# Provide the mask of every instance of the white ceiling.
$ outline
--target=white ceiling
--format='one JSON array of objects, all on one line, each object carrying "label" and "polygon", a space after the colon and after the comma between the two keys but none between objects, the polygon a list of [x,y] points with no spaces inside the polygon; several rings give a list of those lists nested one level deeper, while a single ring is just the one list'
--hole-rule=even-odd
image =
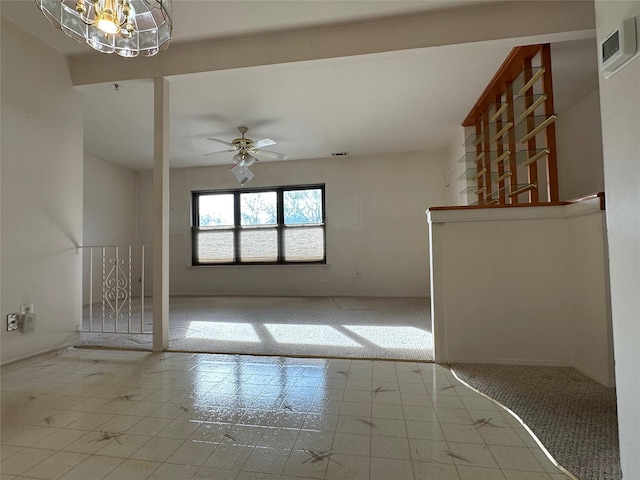
[{"label": "white ceiling", "polygon": [[[179,76],[170,78],[171,104],[171,158],[173,167],[229,163],[230,155],[220,155],[198,159],[197,155],[224,149],[224,145],[208,141],[206,136],[230,140],[239,136],[236,126],[247,125],[251,139],[272,138],[278,144],[268,149],[284,153],[293,159],[330,157],[331,153],[347,151],[352,155],[444,149],[459,127],[461,121],[482,90],[482,84],[458,91],[452,99],[449,88],[450,80],[462,78],[469,67],[487,82],[508,53],[508,48],[500,47],[478,53],[471,47],[456,46],[445,49],[429,49],[246,68]],[[152,81],[130,81],[119,85],[117,92],[112,84],[84,86],[87,121],[91,127],[84,130],[87,153],[112,161],[127,157],[132,165],[142,167],[146,164],[152,144]],[[460,62],[446,62],[450,49]],[[105,130],[114,132],[116,136],[100,137]],[[136,143],[135,138],[146,138],[144,144]],[[112,118],[124,120],[113,125]],[[132,131],[130,120],[138,127]]]},{"label": "white ceiling", "polygon": [[[197,155],[224,149],[224,145],[206,140],[208,136],[229,140],[238,136],[237,126],[249,126],[248,137],[257,140],[268,136],[278,143],[269,149],[288,154],[290,159],[324,158],[335,152],[347,151],[354,155],[445,149],[459,130],[460,123],[513,46],[506,40],[428,48],[421,48],[374,54],[234,69],[169,77],[171,97],[171,167],[179,167],[230,164],[231,154],[224,154],[198,159]],[[201,41],[215,37],[226,38],[330,24],[369,20],[382,16],[404,15],[447,8],[465,8],[479,1],[262,1],[198,2],[174,0],[174,43]],[[117,91],[113,83],[83,86],[85,105],[84,153],[138,170],[152,168],[153,134],[153,84],[151,80],[119,81]],[[597,88],[595,40],[589,39],[553,45],[554,76],[557,112]],[[89,47],[76,43],[47,23],[32,0],[14,2],[3,0],[2,13],[67,55],[90,52]]]}]

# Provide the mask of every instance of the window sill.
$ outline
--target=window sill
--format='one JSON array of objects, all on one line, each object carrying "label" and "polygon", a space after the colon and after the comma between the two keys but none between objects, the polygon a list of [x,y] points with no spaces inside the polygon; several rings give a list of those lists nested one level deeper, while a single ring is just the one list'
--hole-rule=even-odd
[{"label": "window sill", "polygon": [[263,264],[265,265],[257,264],[222,264],[200,265],[190,265],[187,267],[191,269],[212,268],[260,268],[258,269],[273,268],[279,269],[286,268],[329,268],[330,264],[311,263],[307,264],[301,263],[296,264]]}]

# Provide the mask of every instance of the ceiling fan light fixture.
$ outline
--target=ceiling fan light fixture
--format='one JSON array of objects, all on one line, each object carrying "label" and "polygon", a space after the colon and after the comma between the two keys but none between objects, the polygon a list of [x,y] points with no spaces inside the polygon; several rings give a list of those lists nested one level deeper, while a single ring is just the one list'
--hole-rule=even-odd
[{"label": "ceiling fan light fixture", "polygon": [[123,57],[152,56],[168,48],[172,31],[172,0],[35,0],[40,10],[51,23],[79,43],[86,43],[102,53],[115,53]]},{"label": "ceiling fan light fixture", "polygon": [[254,175],[247,166],[240,164],[242,163],[238,163],[233,166],[230,169],[233,174],[241,185],[244,185],[252,179]]},{"label": "ceiling fan light fixture", "polygon": [[261,155],[278,160],[286,160],[288,155],[266,150],[262,150],[262,146],[268,146],[276,144],[276,142],[267,138],[262,139],[255,142],[245,136],[248,130],[244,125],[237,128],[241,134],[241,138],[236,138],[230,142],[211,137],[205,137],[209,140],[233,147],[233,149],[206,153],[197,156],[202,158],[221,153],[233,152],[237,152],[233,157],[234,164],[230,167],[232,172],[242,186],[255,176],[249,169],[258,159],[254,155]]},{"label": "ceiling fan light fixture", "polygon": [[246,167],[253,165],[257,159],[249,154],[249,153],[245,151],[241,151],[241,152],[235,155],[234,155],[233,159],[234,163],[238,164],[239,163],[243,166],[248,166]]}]

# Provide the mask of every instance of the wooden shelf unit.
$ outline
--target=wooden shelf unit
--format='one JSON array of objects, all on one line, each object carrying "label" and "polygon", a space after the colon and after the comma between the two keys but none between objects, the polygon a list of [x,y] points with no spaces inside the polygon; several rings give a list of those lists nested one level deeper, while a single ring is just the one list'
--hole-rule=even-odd
[{"label": "wooden shelf unit", "polygon": [[467,134],[465,145],[467,151],[461,162],[465,162],[465,173],[459,177],[460,193],[465,192],[473,205],[504,205],[557,203],[559,199],[557,168],[555,122],[557,118],[554,108],[550,44],[540,44],[514,48],[486,88],[462,124]]}]

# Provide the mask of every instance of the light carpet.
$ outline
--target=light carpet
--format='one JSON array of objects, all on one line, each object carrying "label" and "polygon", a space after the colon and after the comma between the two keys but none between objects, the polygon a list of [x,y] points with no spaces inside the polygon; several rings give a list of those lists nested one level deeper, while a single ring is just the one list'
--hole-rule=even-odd
[{"label": "light carpet", "polygon": [[466,364],[452,364],[451,368],[459,378],[516,413],[539,439],[558,463],[582,480],[621,480],[615,389],[604,386],[572,368],[508,365]]},{"label": "light carpet", "polygon": [[[203,297],[171,296],[170,301],[169,350],[183,351],[264,355],[360,358],[433,361],[433,348],[429,302],[427,298],[337,297]],[[125,334],[82,332],[77,346],[151,350],[152,340],[149,333]],[[143,332],[150,332],[152,328],[151,300],[146,299]],[[133,327],[140,331],[140,300],[132,306]],[[102,309],[98,304],[94,307],[93,320],[94,327],[101,322]],[[89,330],[87,306],[84,313],[83,330]],[[105,329],[114,331],[114,321],[105,320]],[[128,320],[120,320],[118,330],[124,329]]]}]

